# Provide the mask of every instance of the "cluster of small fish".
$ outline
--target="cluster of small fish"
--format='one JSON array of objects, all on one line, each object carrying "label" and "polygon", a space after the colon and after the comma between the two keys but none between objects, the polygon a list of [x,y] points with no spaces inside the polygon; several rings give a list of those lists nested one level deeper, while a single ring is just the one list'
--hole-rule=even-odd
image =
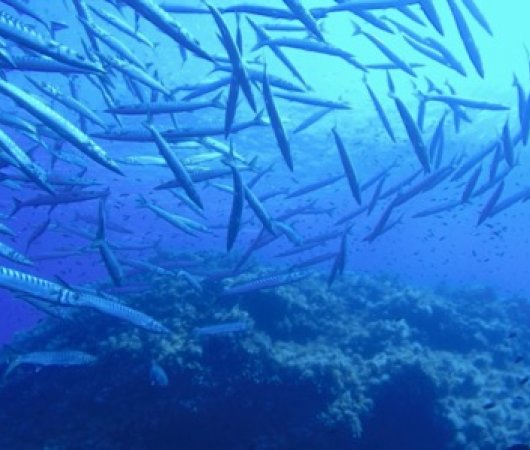
[{"label": "cluster of small fish", "polygon": [[[22,183],[44,191],[34,197],[15,201],[12,215],[26,207],[55,207],[98,199],[99,217],[78,215],[80,221],[97,224],[96,236],[84,233],[94,244],[117,292],[128,292],[123,266],[167,276],[182,276],[194,289],[202,290],[200,276],[183,270],[168,269],[143,260],[117,257],[120,248],[106,240],[109,228],[129,234],[129,230],[107,220],[106,205],[111,189],[89,190],[98,182],[87,178],[85,164],[79,160],[76,150],[111,172],[124,176],[123,165],[163,166],[174,178],[154,188],[173,192],[181,202],[203,217],[204,202],[201,187],[205,182],[231,194],[232,202],[227,222],[226,247],[230,252],[239,237],[246,204],[263,228],[233,268],[209,277],[217,280],[242,274],[251,255],[284,235],[293,246],[279,254],[286,257],[308,251],[333,240],[339,241],[338,250],[300,262],[287,271],[227,289],[220,297],[293,283],[307,276],[301,269],[332,260],[329,284],[345,269],[349,233],[356,217],[389,200],[374,228],[364,239],[370,243],[402,221],[394,216],[399,207],[445,182],[459,180],[471,173],[460,199],[418,212],[414,217],[423,217],[449,210],[492,191],[479,215],[479,224],[515,204],[530,199],[530,187],[502,200],[504,181],[517,163],[515,148],[520,142],[527,143],[530,132],[530,98],[517,80],[519,130],[513,133],[507,121],[501,137],[473,156],[444,161],[446,119],[452,114],[456,133],[464,122],[470,122],[468,110],[505,111],[504,105],[458,96],[449,84],[443,90],[428,79],[428,91],[420,93],[417,119],[397,93],[392,73],[416,79],[423,65],[407,62],[383,39],[354,23],[354,35],[364,37],[388,62],[367,65],[350,52],[331,43],[320,25],[331,14],[347,13],[389,36],[399,36],[424,59],[466,76],[465,65],[438,38],[421,36],[413,27],[430,27],[442,37],[445,33],[434,0],[337,0],[335,5],[308,9],[298,0],[283,0],[282,8],[248,3],[217,7],[205,0],[197,7],[184,6],[179,2],[157,4],[154,0],[107,0],[103,9],[90,6],[83,0],[63,1],[79,23],[83,54],[59,41],[56,36],[66,25],[45,20],[22,0],[3,1],[19,15],[0,10],[0,69],[6,73],[25,73],[29,86],[0,78],[0,94],[18,105],[16,114],[0,113],[0,150],[1,180],[5,183]],[[353,109],[349,103],[321,97],[314,93],[301,72],[283,51],[287,48],[341,59],[361,77],[383,128],[394,143],[397,137],[382,102],[368,81],[370,72],[386,70],[388,90],[419,164],[418,170],[384,189],[393,165],[360,182],[346,144],[336,126],[331,131],[344,172],[308,185],[258,196],[253,190],[256,184],[275,169],[259,166],[257,158],[247,158],[221,140],[245,129],[271,126],[284,165],[292,172],[297,165],[278,105],[281,100],[316,109],[292,131],[293,135],[317,124],[330,112]],[[71,307],[90,308],[155,333],[171,333],[163,324],[139,311],[125,306],[107,290],[75,287],[62,280],[54,282],[2,266],[0,270],[0,286],[52,315],[67,315]],[[291,208],[273,218],[264,202],[277,195],[294,200],[345,179],[358,208],[337,220],[332,231],[312,237],[301,236],[289,222],[296,216],[323,213],[311,203]],[[125,40],[132,38],[139,47],[155,50],[158,44],[139,30],[144,20],[169,40],[189,65],[190,55],[224,74],[213,81],[170,87],[159,75],[156,67],[143,61]],[[493,32],[474,0],[446,0],[469,59],[480,78],[485,76],[481,55],[467,21],[473,18],[489,35]],[[222,56],[211,54],[176,19],[185,14],[209,15],[225,52]],[[139,196],[138,205],[191,236],[210,231],[207,225],[163,208],[146,196]],[[292,80],[273,74],[261,58],[251,59],[244,48],[241,19],[243,15],[258,40],[253,50],[268,48],[292,76]],[[33,231],[24,253],[0,242],[0,254],[16,264],[33,265],[26,252],[32,243],[54,227],[83,237],[83,229],[53,223],[49,217]],[[155,143],[160,156],[138,155],[114,159],[97,141]],[[177,119],[179,113],[200,113],[211,108],[224,111],[224,123],[220,126],[183,128]],[[27,363],[68,365],[92,362],[91,357],[69,352],[55,357],[41,353],[19,359],[17,364]],[[84,166],[76,177],[46,170],[33,154],[41,146],[57,161]],[[429,103],[446,105],[429,145],[424,141],[423,124]],[[112,126],[81,97],[79,84],[84,82],[100,96]],[[69,82],[70,94],[50,83],[37,82],[29,73],[64,74]],[[197,336],[242,330],[246,326],[238,323],[196,330]],[[26,151],[3,130],[5,126],[36,144]],[[169,115],[173,128],[161,130],[154,122],[159,115]],[[255,116],[237,123],[235,115],[248,105]],[[143,122],[135,127],[123,126],[123,116],[140,117]],[[184,148],[209,150],[183,159],[178,152]],[[481,185],[482,167],[491,155],[490,175]],[[117,93],[124,86],[135,100],[123,101]],[[233,13],[237,19],[234,33],[224,19]],[[132,26],[124,17],[126,11],[133,10],[136,20]],[[64,107],[70,113],[60,114],[48,102]],[[232,178],[232,185],[218,184],[215,179]],[[13,231],[1,223],[0,232],[14,236]],[[80,254],[82,250],[61,253],[59,257]],[[402,14],[402,21],[380,11]],[[243,171],[256,174],[245,182]],[[213,161],[219,165],[214,168],[200,165]],[[366,191],[373,187],[373,193],[367,202]],[[35,22],[27,25],[24,15]]]}]

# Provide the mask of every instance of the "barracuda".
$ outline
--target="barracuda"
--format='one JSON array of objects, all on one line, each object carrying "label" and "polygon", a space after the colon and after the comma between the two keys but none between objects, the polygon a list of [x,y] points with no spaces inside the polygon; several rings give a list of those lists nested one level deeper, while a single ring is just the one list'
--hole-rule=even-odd
[{"label": "barracuda", "polygon": [[0,11],[0,36],[10,40],[22,46],[33,50],[36,52],[68,65],[92,72],[104,73],[101,66],[88,60],[73,50],[62,44],[54,40],[46,38],[38,33],[32,28],[22,23],[3,11]]},{"label": "barracuda", "polygon": [[121,304],[114,298],[108,299],[97,295],[84,292],[78,292],[53,282],[5,267],[0,267],[0,287],[15,291],[24,293],[61,306],[68,306],[83,307],[93,309],[105,314],[122,320],[152,332],[159,333],[171,333],[166,327],[151,317],[139,311]]},{"label": "barracuda", "polygon": [[28,94],[23,90],[12,84],[0,79],[0,92],[15,101],[18,105],[37,118],[63,138],[77,148],[87,156],[107,168],[121,175],[123,175],[117,165],[101,147],[82,131],[73,124],[36,98]]}]

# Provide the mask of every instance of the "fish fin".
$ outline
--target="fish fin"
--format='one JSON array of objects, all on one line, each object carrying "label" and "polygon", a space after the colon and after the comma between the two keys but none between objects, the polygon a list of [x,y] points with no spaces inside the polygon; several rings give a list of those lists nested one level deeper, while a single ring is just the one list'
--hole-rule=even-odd
[{"label": "fish fin", "polygon": [[10,217],[14,216],[20,209],[22,206],[22,201],[18,199],[15,197],[13,197],[13,201],[14,205],[13,204],[13,209],[10,214]]},{"label": "fish fin", "polygon": [[19,365],[17,358],[14,358],[9,364],[5,372],[4,371],[3,380],[5,381],[10,373]]},{"label": "fish fin", "polygon": [[258,156],[256,156],[250,160],[248,164],[248,166],[252,171],[256,171],[257,169]]},{"label": "fish fin", "polygon": [[134,30],[136,34],[139,32],[139,24],[141,16],[140,15],[137,11],[135,11],[135,15],[134,20],[135,21],[134,26]]},{"label": "fish fin", "polygon": [[59,275],[54,275],[54,277],[62,287],[66,288],[70,290],[75,291],[75,289]]},{"label": "fish fin", "polygon": [[[267,39],[263,36],[259,35],[256,31],[256,40],[257,40],[256,44],[252,47],[251,52],[258,50],[266,45],[267,45],[268,39]],[[247,19],[248,20],[249,20],[248,16]]]},{"label": "fish fin", "polygon": [[68,28],[69,26],[65,23],[54,21],[53,20],[50,24],[50,35],[53,40],[55,40],[57,32]]},{"label": "fish fin", "polygon": [[243,39],[241,31],[241,16],[238,12],[236,15],[236,41],[238,49],[240,55],[243,55]]},{"label": "fish fin", "polygon": [[100,199],[99,210],[98,227],[96,235],[96,241],[105,241],[106,237],[106,229],[105,225],[106,219],[106,211],[105,207],[106,201],[106,195]]},{"label": "fish fin", "polygon": [[422,10],[425,15],[429,21],[440,35],[444,36],[444,31],[441,22],[440,18],[435,8],[433,0],[420,0],[419,3]]},{"label": "fish fin", "polygon": [[178,131],[180,128],[176,119],[175,114],[170,114],[170,118],[174,129]]},{"label": "fish fin", "polygon": [[219,92],[211,101],[213,107],[221,109],[224,109],[227,103],[223,102],[222,97],[223,93],[221,92]]},{"label": "fish fin", "polygon": [[254,124],[259,125],[269,125],[269,120],[264,117],[264,111],[262,108],[256,115],[253,120]]},{"label": "fish fin", "polygon": [[356,36],[364,34],[362,29],[361,28],[356,22],[352,21],[351,22],[353,29],[352,36]]},{"label": "fish fin", "polygon": [[4,48],[0,48],[0,59],[6,62],[14,69],[17,67],[16,64],[8,50]]},{"label": "fish fin", "polygon": [[185,48],[181,46],[179,46],[179,49],[182,61],[182,66],[185,64],[188,58],[187,52]]}]

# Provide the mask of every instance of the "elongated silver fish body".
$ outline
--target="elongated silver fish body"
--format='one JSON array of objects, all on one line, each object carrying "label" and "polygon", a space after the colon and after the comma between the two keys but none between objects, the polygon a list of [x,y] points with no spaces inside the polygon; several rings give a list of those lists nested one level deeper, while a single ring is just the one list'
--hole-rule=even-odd
[{"label": "elongated silver fish body", "polygon": [[33,265],[33,263],[25,256],[9,246],[1,242],[0,243],[0,256],[8,259],[16,263],[27,265]]},{"label": "elongated silver fish body", "polygon": [[63,294],[61,294],[62,287],[58,283],[50,282],[44,279],[6,267],[0,267],[0,287],[19,292],[26,293],[44,300],[53,301],[57,300],[57,303],[68,305],[70,300],[69,297],[62,300]]},{"label": "elongated silver fish body", "polygon": [[6,81],[0,79],[0,92],[14,100],[21,107],[33,115],[63,138],[81,151],[87,156],[105,167],[119,174],[122,174],[117,165],[102,148],[81,130],[73,124],[36,98],[28,94],[20,88]]},{"label": "elongated silver fish body", "polygon": [[205,50],[201,48],[199,42],[168,13],[151,0],[122,0],[131,7],[139,14],[158,28],[180,45],[194,53],[200,57],[209,60],[214,60]]},{"label": "elongated silver fish body", "polygon": [[105,123],[98,117],[96,113],[83,103],[75,98],[65,94],[55,86],[47,82],[37,83],[28,78],[29,81],[42,92],[46,95],[62,104],[68,108],[78,113],[94,123],[95,123],[105,128]]},{"label": "elongated silver fish body", "polygon": [[133,28],[126,22],[119,17],[112,14],[103,9],[99,9],[89,6],[92,12],[103,20],[112,25],[126,34],[135,39],[139,42],[141,42],[150,47],[154,49],[154,44],[146,37],[141,33]]},{"label": "elongated silver fish body", "polygon": [[62,306],[70,306],[85,307],[94,309],[104,314],[123,320],[146,330],[157,333],[171,333],[168,329],[153,318],[139,311],[119,303],[116,299],[108,299],[94,294],[83,292],[76,292],[57,283],[52,282],[18,271],[5,267],[0,267],[0,286],[17,292],[21,292]]},{"label": "elongated silver fish body", "polygon": [[46,38],[28,26],[22,23],[4,11],[0,11],[0,36],[13,41],[20,45],[31,49],[41,54],[68,65],[93,72],[103,72],[102,68],[68,47],[54,40]]},{"label": "elongated silver fish body", "polygon": [[65,350],[63,351],[51,351],[33,352],[17,356],[9,365],[4,375],[4,378],[8,376],[14,369],[21,365],[50,366],[59,366],[63,367],[85,365],[93,364],[97,361],[96,357],[86,352],[71,350]]},{"label": "elongated silver fish body", "polygon": [[139,311],[112,300],[108,300],[98,296],[87,294],[81,294],[80,297],[79,302],[81,306],[89,307],[102,313],[122,320],[135,325],[139,327],[155,333],[166,334],[171,334],[170,330],[150,316]]},{"label": "elongated silver fish body", "polygon": [[21,171],[38,185],[50,193],[54,193],[53,188],[48,184],[46,172],[41,167],[34,163],[28,155],[7,135],[4,131],[0,129],[0,148],[2,149],[14,160]]}]

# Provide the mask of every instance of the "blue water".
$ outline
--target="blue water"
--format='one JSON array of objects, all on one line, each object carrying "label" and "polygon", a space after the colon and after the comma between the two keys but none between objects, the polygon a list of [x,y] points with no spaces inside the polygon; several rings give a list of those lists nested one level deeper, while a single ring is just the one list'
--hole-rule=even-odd
[{"label": "blue water", "polygon": [[[528,443],[527,354],[530,284],[527,197],[476,225],[480,215],[499,184],[453,209],[423,218],[412,217],[420,211],[460,199],[476,167],[482,166],[477,189],[490,179],[493,151],[458,178],[452,176],[482,150],[498,143],[498,173],[508,170],[499,202],[527,188],[527,148],[519,142],[514,148],[515,162],[511,168],[502,130],[516,136],[530,120],[526,105],[521,112],[513,79],[517,76],[527,102],[530,86],[528,7],[519,1],[475,2],[493,30],[490,36],[471,15],[463,0],[456,0],[480,54],[486,76],[480,77],[471,62],[447,2],[434,2],[444,32],[439,34],[416,3],[409,7],[423,22],[422,26],[391,6],[371,11],[376,17],[395,20],[423,37],[440,41],[464,67],[465,76],[415,51],[399,31],[384,32],[350,11],[331,13],[317,22],[327,42],[351,53],[364,66],[390,61],[365,35],[353,33],[355,23],[407,63],[418,63],[416,78],[395,67],[390,71],[396,90],[390,95],[386,70],[370,69],[365,73],[335,56],[290,48],[282,49],[310,87],[306,94],[351,105],[351,109],[334,110],[299,134],[292,131],[319,108],[275,96],[289,92],[273,86],[272,93],[289,141],[295,171],[289,171],[269,123],[213,137],[228,153],[231,146],[248,164],[237,163],[244,183],[266,170],[252,190],[258,197],[280,191],[262,204],[273,220],[303,205],[308,209],[283,221],[297,238],[283,234],[252,253],[246,265],[237,265],[261,232],[270,237],[246,199],[234,248],[226,252],[227,231],[232,205],[232,174],[194,184],[205,208],[200,216],[169,191],[154,187],[175,178],[168,165],[130,165],[123,161],[132,156],[161,157],[155,142],[121,142],[93,137],[125,174],[113,174],[66,142],[61,151],[81,161],[76,165],[51,157],[56,140],[43,133],[38,146],[28,154],[48,173],[94,180],[95,185],[81,190],[110,190],[106,200],[107,240],[125,276],[117,289],[97,247],[100,200],[50,207],[27,207],[11,215],[14,200],[27,200],[46,193],[31,182],[0,181],[0,221],[15,233],[1,236],[0,241],[26,255],[34,263],[31,268],[2,258],[0,265],[30,274],[73,292],[87,292],[125,304],[154,318],[175,334],[161,336],[87,308],[65,308],[74,319],[52,317],[20,298],[20,291],[1,282],[0,339],[6,364],[21,355],[38,351],[81,350],[97,356],[97,364],[79,367],[33,364],[18,366],[0,385],[2,428],[14,430],[0,438],[2,448],[157,449],[175,448],[270,449],[274,448],[397,449],[503,449],[517,443]],[[453,172],[441,182],[395,207],[389,222],[394,225],[371,242],[366,240],[392,202],[430,175],[423,172],[393,98],[399,98],[416,121],[422,93],[429,94],[429,82],[446,95],[506,106],[502,111],[462,108],[470,119],[455,126],[455,113],[444,103],[428,101],[421,136],[428,150],[440,118],[446,113],[442,166]],[[92,20],[126,46],[146,65],[141,70],[160,81],[179,101],[198,85],[227,75],[188,50],[185,60],[178,44],[142,16],[140,8],[138,29],[155,47],[144,46],[91,13]],[[97,114],[111,130],[120,130],[94,81],[97,75],[34,72],[10,68],[1,60],[6,80],[47,105],[90,136],[103,129],[80,119],[79,114],[41,93],[28,80],[49,83],[70,96],[69,80],[76,84],[79,101]],[[344,172],[332,131],[339,132],[360,186],[387,168],[382,192],[419,170],[416,180],[342,225],[335,222],[359,208],[345,179],[291,200],[285,194]],[[56,33],[56,40],[84,55],[83,42],[94,59],[98,58],[74,7],[84,1],[23,2],[46,23],[60,22],[67,26]],[[244,64],[262,73],[264,61],[270,77],[277,76],[305,89],[266,46],[255,50],[256,36],[246,17],[260,24],[302,25],[300,21],[241,14]],[[143,131],[147,119],[159,130],[224,127],[225,108],[210,108],[174,115],[120,116],[124,128]],[[212,14],[172,13],[210,55],[227,57]],[[137,82],[140,100],[124,77],[104,63],[105,81],[117,105],[170,99]],[[166,210],[208,226],[208,232],[185,233],[141,205],[141,196]],[[134,28],[136,1],[117,2],[94,0],[86,4],[117,16]],[[294,265],[328,254],[323,262],[308,267],[302,280],[255,287],[269,276],[279,280]],[[1,95],[0,111],[40,126],[39,119],[7,95]],[[0,114],[0,126],[26,153],[35,146],[35,139],[8,125]],[[391,141],[365,88],[367,79],[395,132],[396,142]],[[47,28],[5,2],[2,9],[48,38]],[[11,55],[23,55],[28,50],[0,25],[0,35]],[[286,257],[280,256],[324,233],[336,236],[308,250]],[[234,124],[255,117],[241,89]],[[182,160],[214,151],[198,144],[172,151]],[[262,75],[251,83],[258,112],[264,108]],[[227,154],[199,164],[201,169],[229,168]],[[127,265],[128,259],[148,263],[173,272],[162,274]],[[302,31],[268,31],[273,36],[315,40]],[[157,361],[168,379],[167,387],[150,373],[151,361]],[[27,240],[49,217],[50,226],[25,252]],[[230,88],[226,85],[198,99],[211,99],[219,92],[225,102]],[[370,204],[377,182],[362,192],[362,205]],[[234,14],[222,14],[233,37],[237,26]],[[328,7],[333,2],[301,1],[306,8]],[[284,2],[254,1],[253,5],[288,8]],[[234,295],[220,295],[250,281],[250,288]],[[20,176],[21,170],[9,163],[0,172]],[[205,8],[200,1],[163,3]],[[237,2],[211,1],[220,10]],[[342,260],[343,266],[331,283],[330,274]],[[211,326],[217,331],[203,335],[195,330]],[[117,54],[100,41],[103,55]],[[347,235],[341,261],[341,237]]]}]

